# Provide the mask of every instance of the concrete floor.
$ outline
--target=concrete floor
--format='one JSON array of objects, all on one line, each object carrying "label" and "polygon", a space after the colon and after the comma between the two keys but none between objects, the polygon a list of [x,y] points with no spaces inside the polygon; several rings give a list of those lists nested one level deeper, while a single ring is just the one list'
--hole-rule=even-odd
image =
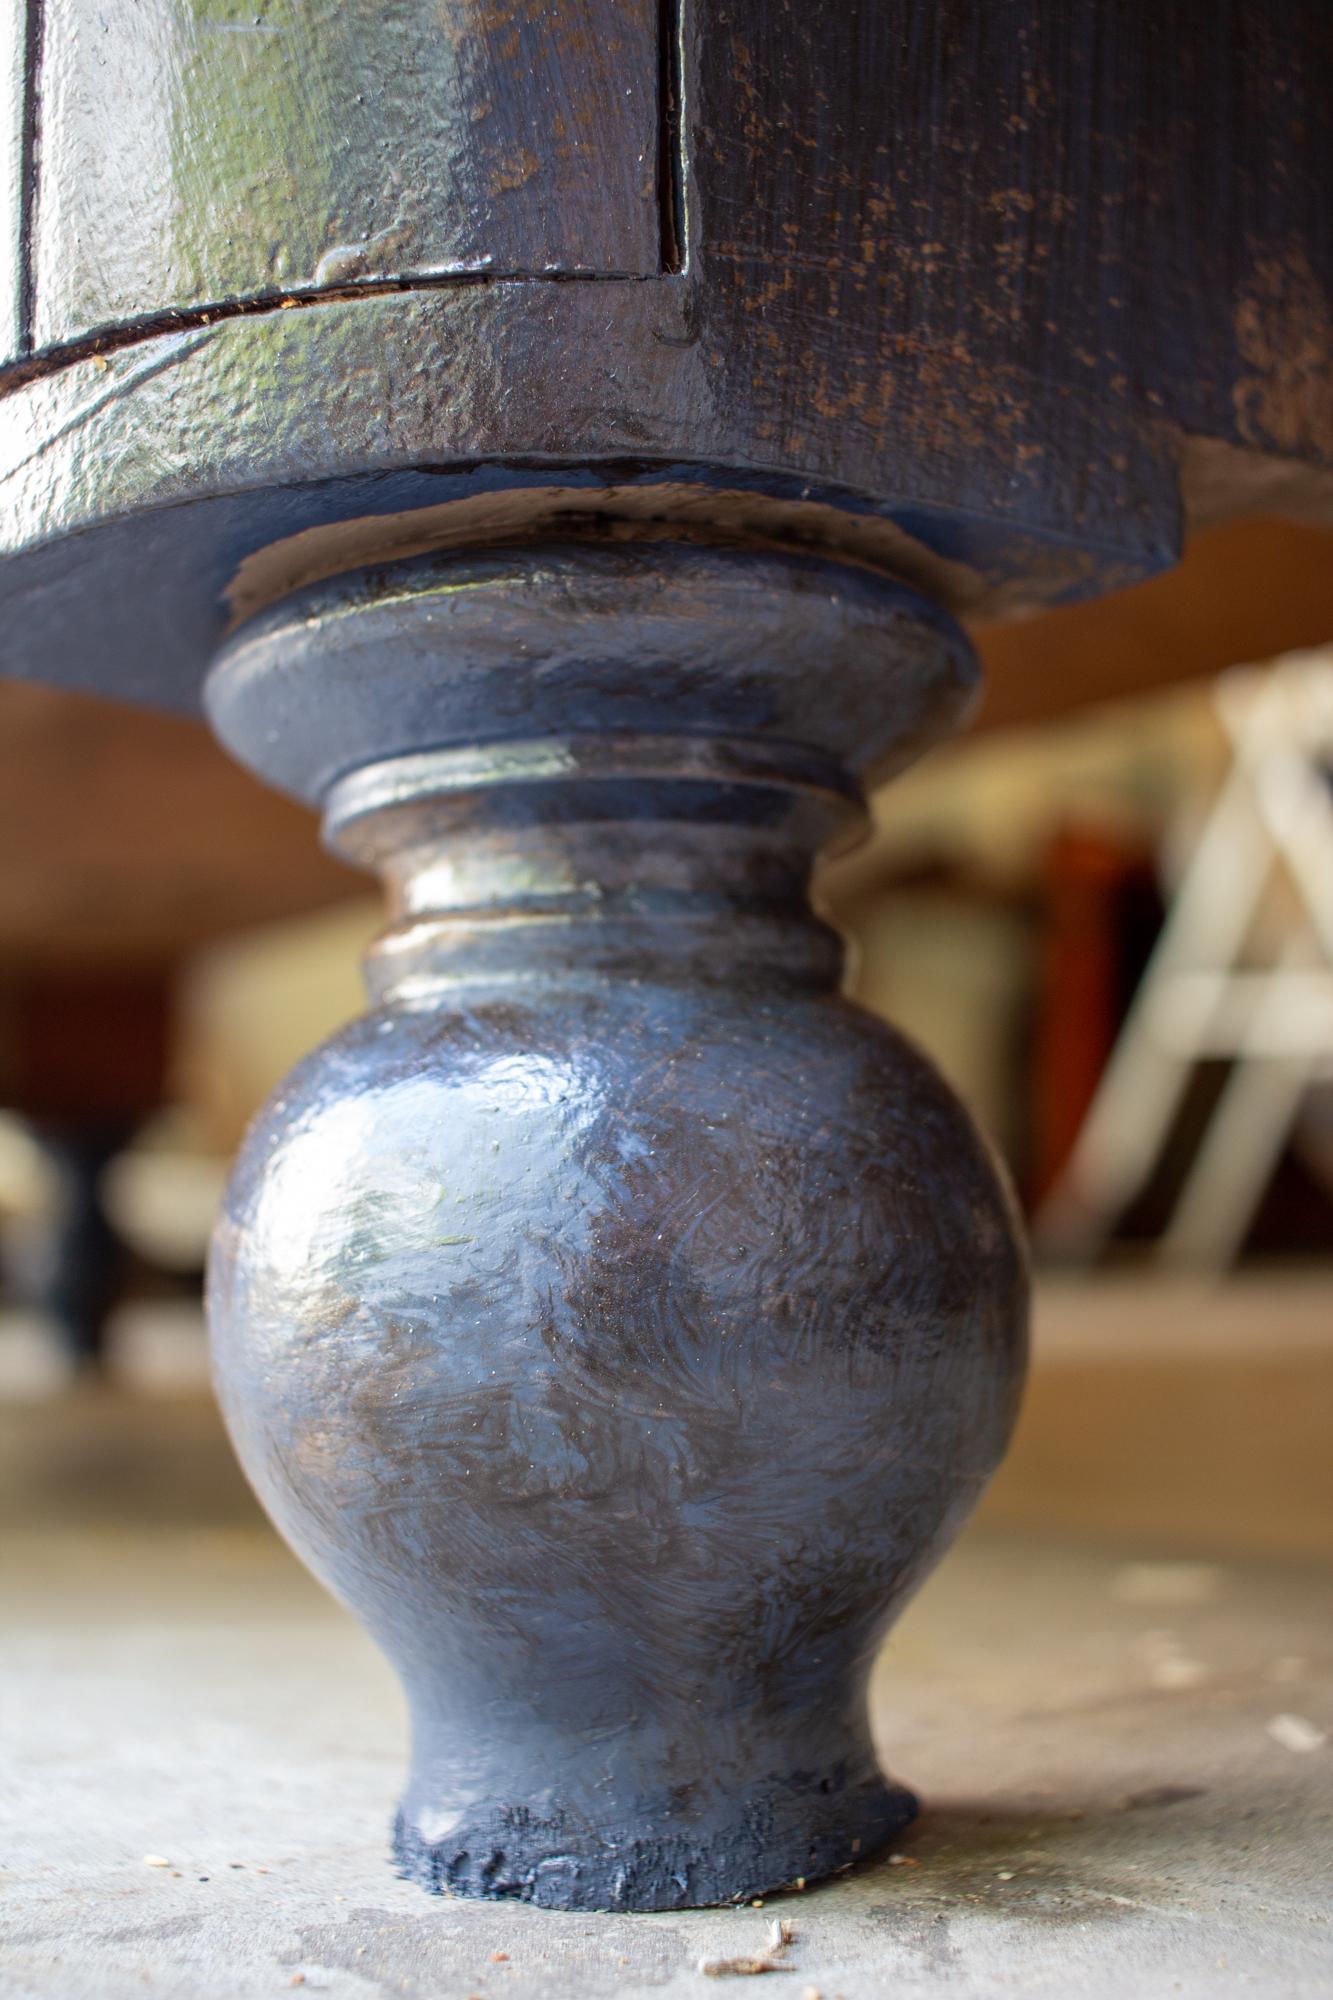
[{"label": "concrete floor", "polygon": [[85,1397],[39,1410],[0,1412],[1,1492],[8,1516],[0,1693],[8,1770],[0,1796],[0,1994],[54,2000],[257,2000],[298,1989],[340,2000],[535,2000],[717,1992],[699,1960],[761,1951],[775,1915],[790,1919],[795,1935],[777,1991],[825,2000],[1027,1995],[1069,2000],[1333,1996],[1333,1639],[1327,1571],[1252,1557],[1242,1562],[1028,1539],[991,1528],[972,1531],[905,1617],[875,1679],[875,1713],[887,1760],[929,1803],[901,1855],[756,1909],[606,1919],[431,1899],[394,1878],[386,1858],[387,1821],[402,1758],[402,1715],[394,1683],[369,1644],[268,1533],[237,1481],[207,1404]]}]

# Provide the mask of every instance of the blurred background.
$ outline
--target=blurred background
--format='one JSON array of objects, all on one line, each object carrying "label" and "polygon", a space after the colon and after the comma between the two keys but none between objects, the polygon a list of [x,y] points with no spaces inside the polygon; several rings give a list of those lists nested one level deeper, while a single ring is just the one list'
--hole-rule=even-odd
[{"label": "blurred background", "polygon": [[[875,797],[871,843],[824,868],[819,899],[853,941],[854,991],[930,1052],[1003,1151],[1033,1232],[1037,1282],[1034,1373],[1016,1448],[986,1503],[989,1519],[1181,1547],[1309,1554],[1333,1548],[1333,654],[1333,538],[1316,525],[1256,518],[1200,534],[1176,572],[1098,602],[977,631],[988,691],[972,731]],[[247,778],[195,724],[33,686],[0,688],[0,1417],[14,1505],[73,1519],[84,1505],[133,1507],[148,1464],[190,1464],[173,1505],[211,1510],[247,1506],[208,1400],[200,1286],[207,1236],[229,1158],[255,1107],[301,1054],[361,1007],[357,957],[378,923],[374,887],[322,855],[311,819]]]}]

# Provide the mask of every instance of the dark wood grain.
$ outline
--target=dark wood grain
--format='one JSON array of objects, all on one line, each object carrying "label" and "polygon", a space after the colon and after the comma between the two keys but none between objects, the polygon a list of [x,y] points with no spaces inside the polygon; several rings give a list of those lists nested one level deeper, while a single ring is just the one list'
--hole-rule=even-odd
[{"label": "dark wood grain", "polygon": [[1072,489],[1106,470],[1068,457],[1070,406],[1099,404],[1128,451],[1132,410],[1154,410],[1197,430],[1295,454],[1333,455],[1333,236],[1328,229],[1333,150],[1319,139],[1333,67],[1333,9],[1188,0],[1154,11],[1133,0],[1083,0],[1060,6],[904,0],[885,5],[814,7],[801,0],[716,0],[693,14],[696,87],[693,146],[700,253],[711,281],[701,289],[703,335],[738,404],[752,399],[757,379],[795,412],[777,431],[794,444],[805,426],[906,427],[922,462],[946,465],[953,497],[966,505],[974,463],[1001,455],[1018,487],[1039,490],[1061,465]]}]

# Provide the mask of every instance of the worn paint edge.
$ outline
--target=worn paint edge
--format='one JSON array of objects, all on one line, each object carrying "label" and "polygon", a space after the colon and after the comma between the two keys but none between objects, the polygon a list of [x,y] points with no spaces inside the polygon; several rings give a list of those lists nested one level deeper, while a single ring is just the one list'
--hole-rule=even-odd
[{"label": "worn paint edge", "polygon": [[275,289],[192,307],[169,308],[32,352],[30,346],[16,364],[0,369],[0,397],[82,361],[99,358],[154,339],[208,327],[228,321],[332,303],[456,288],[481,288],[500,285],[625,284],[661,283],[658,273],[608,272],[577,269],[566,271],[481,271],[461,269],[454,271],[350,282],[336,286]]},{"label": "worn paint edge", "polygon": [[451,550],[462,552],[515,541],[588,540],[694,540],[705,544],[821,556],[909,585],[957,613],[971,610],[985,595],[985,580],[966,564],[934,554],[904,530],[881,518],[857,515],[825,502],[789,500],[751,492],[673,481],[659,484],[520,488],[385,514],[364,515],[301,530],[252,552],[239,565],[224,594],[229,632],[294,591],[370,565]]}]

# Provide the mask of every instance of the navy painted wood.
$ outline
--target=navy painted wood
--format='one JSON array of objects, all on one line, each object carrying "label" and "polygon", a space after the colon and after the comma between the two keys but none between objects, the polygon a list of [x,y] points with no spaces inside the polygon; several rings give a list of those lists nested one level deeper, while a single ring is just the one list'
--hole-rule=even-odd
[{"label": "navy painted wood", "polygon": [[940,592],[960,610],[1086,594],[1162,567],[1180,546],[1178,458],[1186,432],[1327,467],[1333,455],[1327,99],[1333,14],[1320,0],[1183,0],[1149,11],[1133,0],[864,1],[819,8],[798,0],[570,0],[453,0],[443,12],[284,0],[265,10],[73,0],[45,21],[46,56],[28,85],[42,178],[32,222],[37,349],[0,377],[0,668],[189,708],[226,621],[225,598],[239,564],[279,538],[328,524],[546,480],[613,490],[657,481],[823,502],[848,518],[875,516],[948,571]]},{"label": "navy painted wood", "polygon": [[[665,545],[406,564],[323,587],[239,634],[213,673],[209,704],[233,747],[264,774],[321,799],[334,849],[384,875],[391,919],[368,962],[372,1010],[304,1062],[259,1117],[236,1168],[210,1264],[210,1312],[221,1401],[250,1479],[295,1547],[368,1626],[401,1674],[413,1715],[411,1768],[394,1835],[399,1864],[428,1887],[565,1908],[656,1909],[748,1897],[836,1870],[891,1839],[915,1810],[910,1794],[881,1777],[867,1727],[866,1679],[889,1620],[965,1518],[1008,1439],[1024,1363],[1026,1278],[1009,1195],[983,1140],[925,1060],[838,994],[842,950],[805,901],[814,850],[865,824],[854,771],[901,761],[956,716],[974,672],[963,636],[908,592],[832,563]],[[390,684],[375,716],[378,660],[420,690],[413,709]]]},{"label": "navy painted wood", "polygon": [[1325,108],[1333,77],[1333,9],[1320,3],[1272,7],[1263,0],[1073,0],[1061,5],[966,0],[813,7],[804,0],[718,0],[694,10],[693,164],[708,285],[702,293],[703,327],[739,401],[758,371],[777,375],[799,425],[905,426],[923,462],[950,458],[960,494],[968,456],[1004,456],[1018,487],[1105,476],[1104,466],[1069,463],[1063,405],[1095,402],[1125,425],[1136,410],[1257,448],[1333,460],[1333,159]]},{"label": "navy painted wood", "polygon": [[384,280],[415,280],[447,273],[648,275],[659,270],[657,0],[622,0],[611,10],[585,0],[536,7],[514,0],[471,6],[452,0],[68,0],[48,10],[42,68],[35,347],[42,349],[177,308],[194,311]]}]

